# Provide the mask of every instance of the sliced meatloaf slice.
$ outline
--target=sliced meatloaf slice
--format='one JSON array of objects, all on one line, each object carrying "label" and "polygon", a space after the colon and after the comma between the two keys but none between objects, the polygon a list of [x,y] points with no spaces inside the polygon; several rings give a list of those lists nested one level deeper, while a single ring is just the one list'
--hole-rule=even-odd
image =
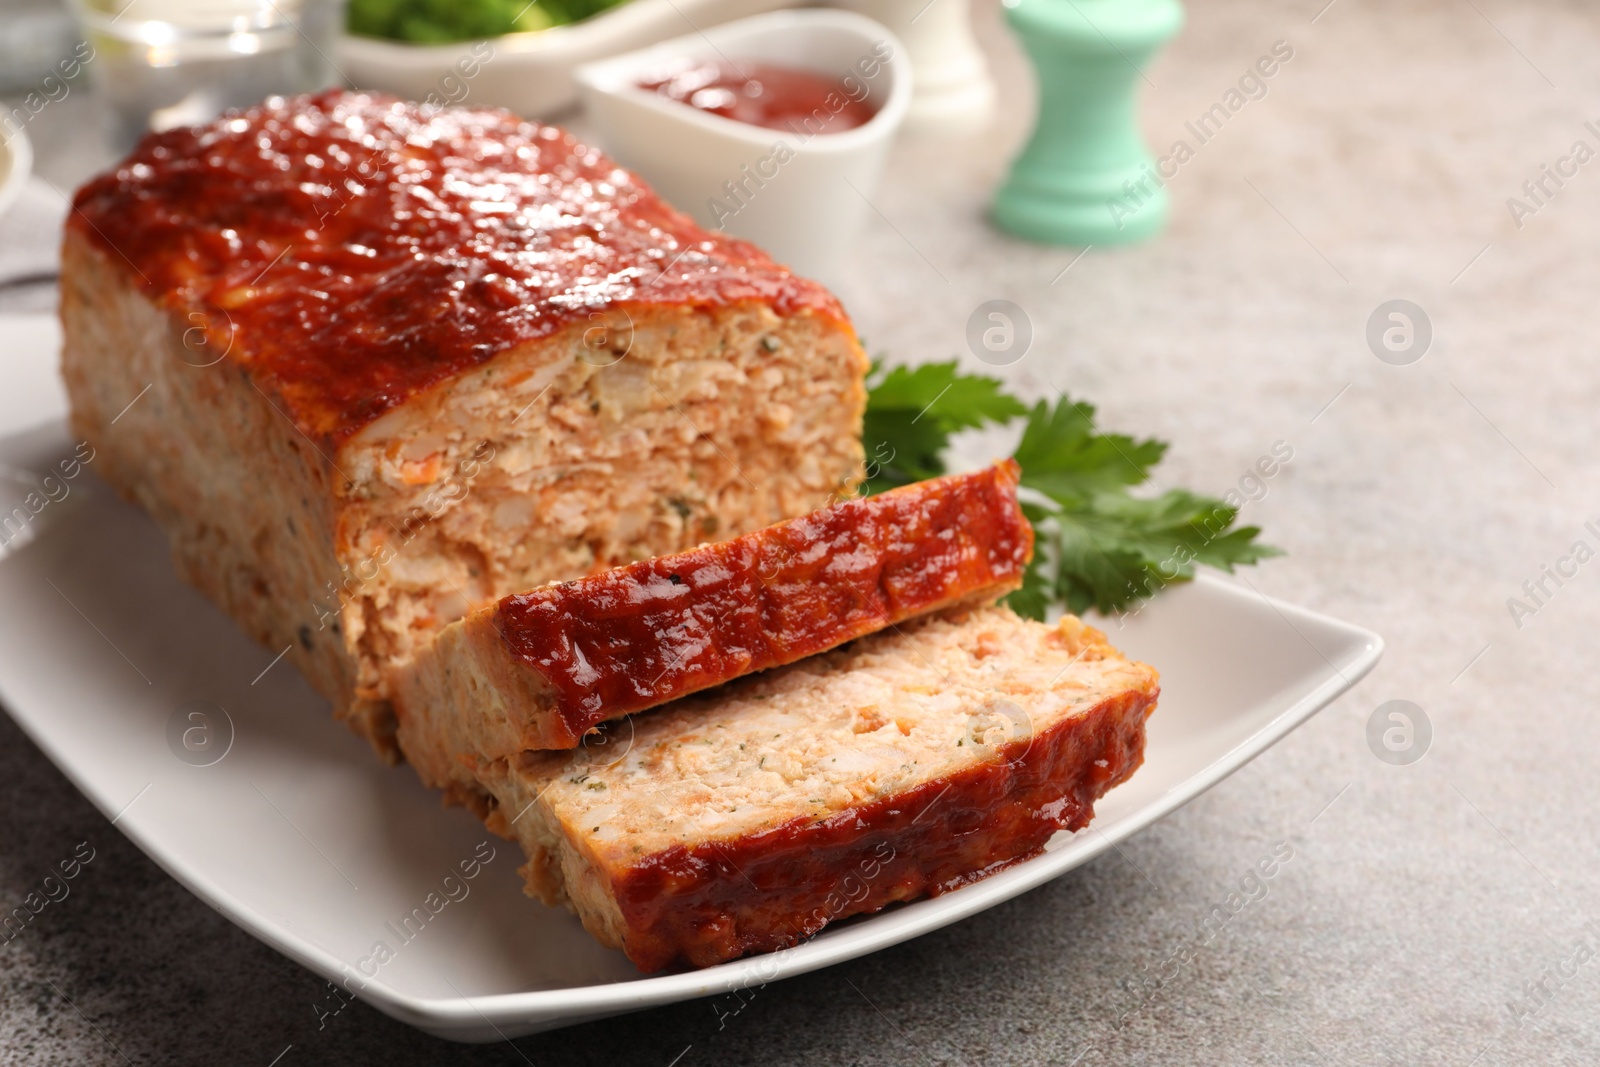
[{"label": "sliced meatloaf slice", "polygon": [[518,840],[530,859],[522,869],[530,895],[573,909],[593,935],[649,971],[673,964],[702,966],[795,944],[830,922],[958,886],[1039,851],[1055,831],[1086,826],[1097,798],[1133,773],[1142,762],[1146,719],[1158,697],[1157,673],[1111,649],[1102,634],[1070,616],[1055,626],[1024,620],[1000,606],[929,616],[853,644],[606,727],[600,739],[572,752],[527,753],[480,768],[490,828]]},{"label": "sliced meatloaf slice", "polygon": [[493,110],[425,108],[372,94],[340,93],[268,101],[203,126],[151,135],[119,166],[79,190],[66,231],[62,282],[63,364],[75,430],[97,449],[96,470],[167,529],[180,574],[210,596],[271,653],[284,652],[354,725],[385,751],[394,751],[387,674],[444,625],[501,596],[737,534],[812,511],[860,478],[864,356],[837,301],[747,244],[702,230],[626,171],[564,132]]},{"label": "sliced meatloaf slice", "polygon": [[429,785],[471,789],[471,765],[528,750],[572,748],[596,724],[817,653],[928,611],[958,604],[988,602],[1020,586],[1032,549],[1032,530],[1017,501],[1018,467],[1009,460],[985,470],[933,479],[862,499],[848,500],[741,537],[505,598],[445,628],[393,681],[400,744],[409,762]]}]

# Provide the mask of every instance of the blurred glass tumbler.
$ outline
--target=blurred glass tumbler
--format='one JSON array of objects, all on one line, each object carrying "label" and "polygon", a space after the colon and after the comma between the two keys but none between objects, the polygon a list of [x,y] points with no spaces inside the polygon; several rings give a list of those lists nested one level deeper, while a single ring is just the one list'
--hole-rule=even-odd
[{"label": "blurred glass tumbler", "polygon": [[996,198],[992,217],[1005,230],[1039,242],[1075,245],[1099,245],[1140,241],[1162,230],[1168,216],[1168,191],[1139,130],[1137,99],[1143,63],[1180,29],[1184,16],[1178,0],[1005,0],[1007,17],[1037,68],[1040,97],[1035,130]]},{"label": "blurred glass tumbler", "polygon": [[271,95],[316,91],[336,85],[341,78],[329,58],[344,5],[337,0],[71,0],[74,12],[95,54],[87,68],[110,108],[115,146],[125,150],[147,132],[208,121],[226,109],[254,104]]}]

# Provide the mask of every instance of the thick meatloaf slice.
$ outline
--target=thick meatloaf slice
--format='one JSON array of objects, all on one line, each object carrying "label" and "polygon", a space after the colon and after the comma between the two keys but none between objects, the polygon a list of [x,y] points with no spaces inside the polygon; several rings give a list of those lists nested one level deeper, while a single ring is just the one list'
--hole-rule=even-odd
[{"label": "thick meatloaf slice", "polygon": [[384,750],[393,746],[386,674],[443,625],[501,596],[762,527],[813,510],[859,478],[865,358],[837,301],[747,244],[704,231],[603,155],[560,131],[492,110],[432,109],[356,92],[270,101],[203,126],[151,135],[117,168],[80,189],[66,230],[62,284],[63,364],[75,430],[96,447],[96,470],[167,529],[179,570],[273,652],[284,650],[340,712]]},{"label": "thick meatloaf slice", "polygon": [[960,603],[986,603],[1020,586],[1032,550],[1032,530],[1017,501],[1018,465],[1009,460],[984,470],[921,482],[864,499],[851,499],[738,538],[501,599],[444,629],[393,681],[401,749],[427,784],[471,787],[470,766],[530,749],[571,749],[597,724],[756,672],[792,662],[926,612]]},{"label": "thick meatloaf slice", "polygon": [[1096,798],[1128,777],[1142,762],[1146,720],[1159,695],[1156,672],[1117,653],[1099,632],[1068,616],[1055,627],[1023,619],[1001,606],[930,616],[850,645],[606,727],[602,740],[569,753],[529,753],[482,767],[490,828],[519,840],[530,860],[523,869],[528,892],[549,904],[566,903],[594,936],[648,971],[676,963],[705,966],[749,953],[790,946],[835,920],[950,889],[1037,852],[1058,829],[1076,830],[1089,823]]}]

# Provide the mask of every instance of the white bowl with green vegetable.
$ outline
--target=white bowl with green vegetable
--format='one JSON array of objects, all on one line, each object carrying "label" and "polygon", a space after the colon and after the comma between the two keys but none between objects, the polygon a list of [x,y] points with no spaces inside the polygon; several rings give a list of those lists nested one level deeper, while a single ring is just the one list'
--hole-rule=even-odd
[{"label": "white bowl with green vegetable", "polygon": [[783,0],[535,0],[350,0],[346,32],[338,40],[338,69],[357,87],[390,92],[408,99],[441,105],[462,104],[503,107],[528,118],[546,118],[570,108],[578,98],[572,71],[583,63],[626,52],[747,15],[783,7]]}]

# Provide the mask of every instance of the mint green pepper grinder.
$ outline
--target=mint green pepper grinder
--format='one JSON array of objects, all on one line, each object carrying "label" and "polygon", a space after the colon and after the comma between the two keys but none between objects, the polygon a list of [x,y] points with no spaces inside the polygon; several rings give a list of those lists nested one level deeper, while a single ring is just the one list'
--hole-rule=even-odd
[{"label": "mint green pepper grinder", "polygon": [[992,218],[1003,228],[1030,240],[1067,245],[1100,245],[1145,240],[1162,229],[1169,213],[1165,179],[1144,143],[1138,125],[1137,92],[1145,83],[1141,70],[1151,55],[1176,34],[1184,19],[1179,0],[1006,0],[1007,16],[1037,68],[1040,97],[1036,128],[995,199]]}]

